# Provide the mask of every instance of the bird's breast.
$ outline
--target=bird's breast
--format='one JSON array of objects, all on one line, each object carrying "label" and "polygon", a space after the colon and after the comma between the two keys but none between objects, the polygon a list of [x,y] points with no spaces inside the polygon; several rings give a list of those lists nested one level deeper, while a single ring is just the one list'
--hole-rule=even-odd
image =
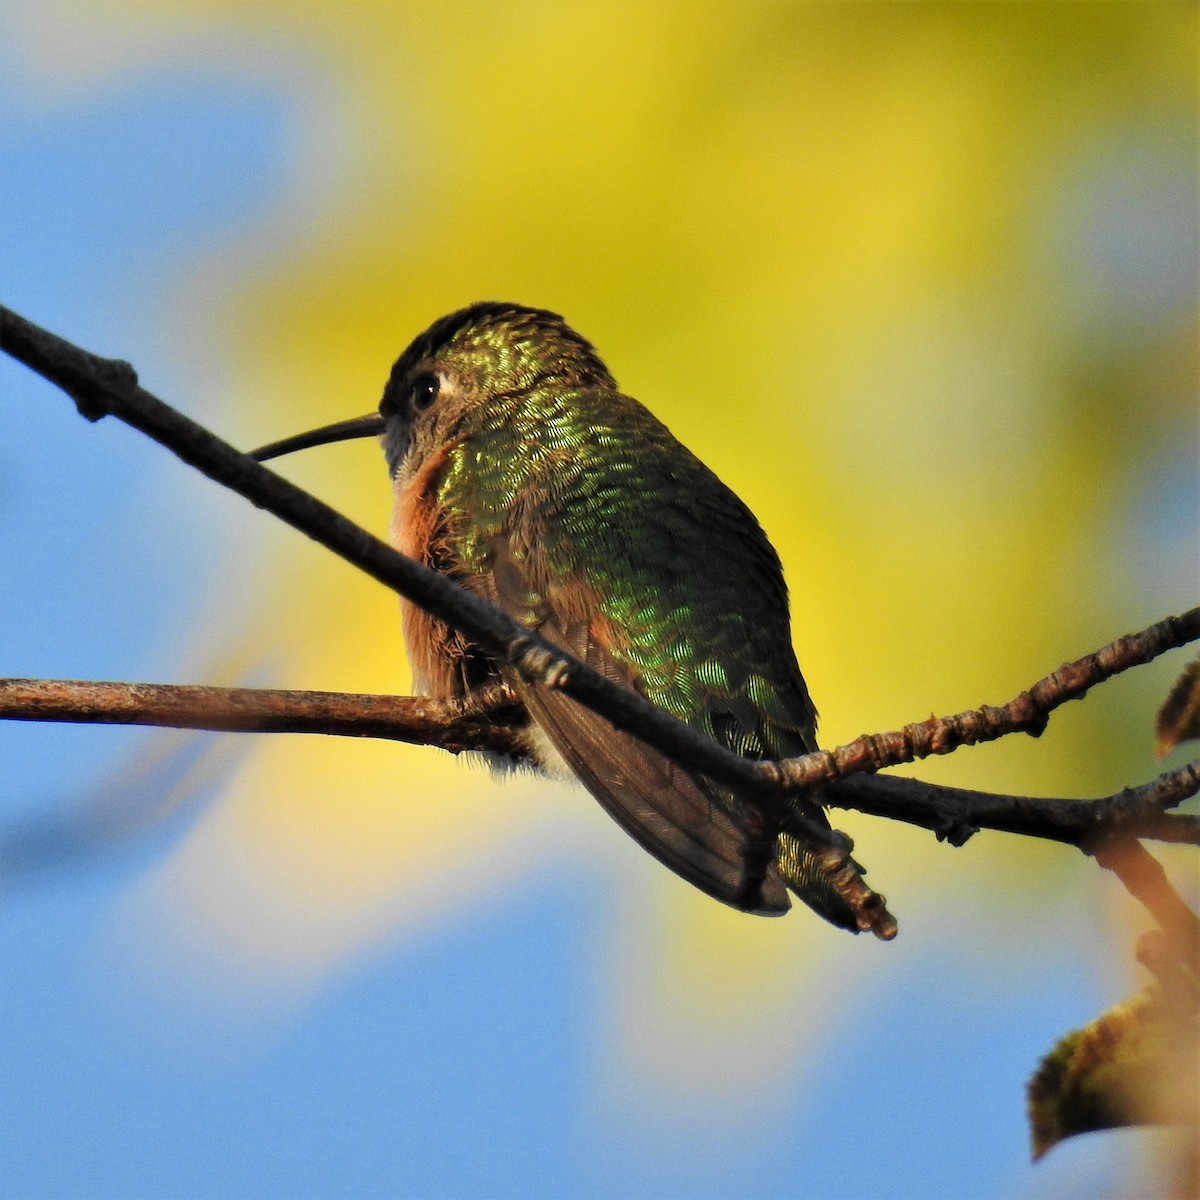
[{"label": "bird's breast", "polygon": [[[393,482],[393,510],[390,531],[390,542],[400,553],[433,569],[445,571],[451,556],[451,548],[445,544],[448,533],[444,513],[437,497],[437,486],[455,443],[448,443],[413,469],[401,468]],[[452,699],[461,693],[449,648],[452,633],[446,625],[406,598],[401,597],[402,629],[412,672],[414,693],[438,699]]]}]

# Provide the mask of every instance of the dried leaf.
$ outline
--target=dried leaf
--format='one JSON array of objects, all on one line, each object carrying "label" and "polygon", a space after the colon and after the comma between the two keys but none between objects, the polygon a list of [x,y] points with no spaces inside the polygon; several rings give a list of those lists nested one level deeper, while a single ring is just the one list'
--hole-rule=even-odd
[{"label": "dried leaf", "polygon": [[1172,688],[1158,714],[1155,727],[1156,739],[1156,752],[1159,758],[1183,742],[1200,737],[1200,657],[1188,666]]},{"label": "dried leaf", "polygon": [[1063,1139],[1083,1132],[1141,1124],[1196,1123],[1200,1115],[1199,1025],[1196,1012],[1166,1002],[1157,990],[1148,990],[1106,1011],[1091,1024],[1064,1037],[1042,1061],[1027,1090],[1035,1161]]}]

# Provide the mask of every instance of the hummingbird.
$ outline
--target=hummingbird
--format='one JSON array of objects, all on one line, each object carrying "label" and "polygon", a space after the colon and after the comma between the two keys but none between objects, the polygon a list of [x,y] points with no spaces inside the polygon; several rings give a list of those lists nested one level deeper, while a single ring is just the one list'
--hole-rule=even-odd
[{"label": "hummingbird", "polygon": [[[391,541],[398,550],[449,577],[621,686],[629,688],[737,754],[757,759],[799,756],[816,749],[816,713],[791,643],[788,595],[779,557],[748,507],[639,402],[623,393],[593,346],[554,312],[507,303],[481,302],[442,317],[412,342],[393,365],[378,411],[265,446],[252,453],[260,462],[295,450],[356,437],[379,437],[394,490]],[[684,879],[717,900],[758,915],[782,915],[794,894],[830,923],[857,932],[860,923],[809,846],[787,832],[763,834],[752,803],[690,771],[560,692],[520,678],[461,633],[402,598],[403,633],[417,692],[443,701],[462,700],[499,683],[516,695],[524,745],[534,764],[552,773],[565,767],[641,846]],[[784,801],[821,828],[830,828],[822,808],[809,798],[789,797]]]}]

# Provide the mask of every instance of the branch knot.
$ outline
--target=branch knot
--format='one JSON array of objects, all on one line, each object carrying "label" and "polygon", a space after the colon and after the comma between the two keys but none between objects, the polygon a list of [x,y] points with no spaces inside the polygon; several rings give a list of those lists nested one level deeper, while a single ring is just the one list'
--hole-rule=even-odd
[{"label": "branch knot", "polygon": [[570,675],[569,663],[559,654],[527,634],[516,638],[510,645],[508,655],[509,660],[525,680],[552,689],[562,689]]},{"label": "branch knot", "polygon": [[66,388],[79,413],[90,422],[94,423],[113,412],[108,398],[113,395],[124,395],[138,389],[138,376],[132,365],[127,361],[88,355],[91,377]]}]

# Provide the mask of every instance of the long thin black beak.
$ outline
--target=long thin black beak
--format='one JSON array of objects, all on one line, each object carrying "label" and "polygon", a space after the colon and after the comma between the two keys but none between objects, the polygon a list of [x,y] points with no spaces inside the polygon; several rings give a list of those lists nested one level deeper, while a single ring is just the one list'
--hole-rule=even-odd
[{"label": "long thin black beak", "polygon": [[377,412],[336,423],[265,445],[250,452],[251,457],[261,462],[300,450],[341,441],[380,435],[385,431],[385,422],[381,415]]}]

